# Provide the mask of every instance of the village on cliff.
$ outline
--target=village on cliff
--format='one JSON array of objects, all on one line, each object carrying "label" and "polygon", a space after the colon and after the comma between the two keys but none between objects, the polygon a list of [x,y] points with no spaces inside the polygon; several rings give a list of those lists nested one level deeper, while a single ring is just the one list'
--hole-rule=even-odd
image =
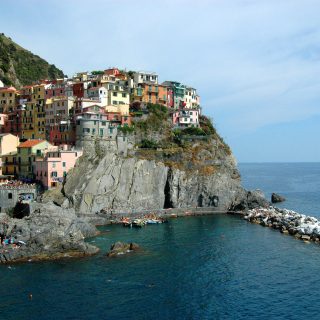
[{"label": "village on cliff", "polygon": [[125,135],[134,125],[135,119],[148,112],[147,106],[151,104],[165,107],[168,111],[169,119],[172,124],[172,128],[200,127],[199,120],[201,112],[200,99],[196,89],[174,81],[166,81],[160,84],[156,73],[143,71],[135,72],[131,71],[127,72],[114,67],[103,71],[81,72],[68,79],[42,80],[37,83],[25,86],[18,90],[12,86],[6,87],[0,82],[0,212],[4,212],[10,208],[14,207],[18,201],[33,201],[37,196],[39,188],[45,190],[57,187],[62,183],[68,171],[73,168],[77,159],[83,154],[83,142],[87,139],[96,139],[115,140]]}]

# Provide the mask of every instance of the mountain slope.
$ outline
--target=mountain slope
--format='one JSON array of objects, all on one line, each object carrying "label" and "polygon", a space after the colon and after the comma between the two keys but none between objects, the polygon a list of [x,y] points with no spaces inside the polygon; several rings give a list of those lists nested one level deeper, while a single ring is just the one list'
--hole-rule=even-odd
[{"label": "mountain slope", "polygon": [[7,38],[2,32],[0,35],[0,78],[4,83],[6,85],[13,85],[18,87],[29,84],[41,79],[49,79],[60,78],[64,75],[62,71],[38,56],[23,48],[14,42],[8,36]]}]

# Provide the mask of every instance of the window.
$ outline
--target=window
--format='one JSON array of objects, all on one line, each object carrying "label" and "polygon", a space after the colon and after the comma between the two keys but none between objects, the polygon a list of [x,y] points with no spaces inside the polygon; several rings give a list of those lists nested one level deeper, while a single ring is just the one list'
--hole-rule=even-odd
[{"label": "window", "polygon": [[113,92],[113,96],[116,97],[117,97],[117,92]]},{"label": "window", "polygon": [[106,121],[102,121],[101,125],[104,126],[106,126]]},{"label": "window", "polygon": [[66,167],[66,162],[62,162],[62,167]]},{"label": "window", "polygon": [[12,193],[8,193],[8,199],[12,199],[13,195],[12,197]]},{"label": "window", "polygon": [[51,177],[57,177],[57,172],[56,171],[52,171],[51,173]]},{"label": "window", "polygon": [[122,97],[125,98],[126,98],[127,94],[126,93],[122,93]]}]

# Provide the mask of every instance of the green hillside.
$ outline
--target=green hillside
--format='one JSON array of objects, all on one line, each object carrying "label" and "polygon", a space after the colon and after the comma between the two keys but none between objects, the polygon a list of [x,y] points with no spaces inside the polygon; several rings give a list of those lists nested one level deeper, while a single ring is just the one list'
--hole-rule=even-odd
[{"label": "green hillside", "polygon": [[24,85],[29,84],[41,79],[49,79],[60,78],[64,75],[62,71],[38,56],[23,48],[14,42],[8,36],[7,38],[2,32],[0,35],[0,79],[6,85],[13,85],[17,87]]}]

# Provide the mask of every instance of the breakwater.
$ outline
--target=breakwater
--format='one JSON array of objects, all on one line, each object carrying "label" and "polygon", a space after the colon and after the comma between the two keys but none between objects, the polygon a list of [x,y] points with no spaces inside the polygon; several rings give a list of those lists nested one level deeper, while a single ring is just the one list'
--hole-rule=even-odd
[{"label": "breakwater", "polygon": [[259,224],[263,226],[272,228],[277,229],[281,232],[285,234],[289,234],[293,236],[298,239],[306,241],[311,241],[320,242],[320,221],[314,217],[313,217],[298,213],[292,210],[275,208],[276,207],[270,207],[268,208],[258,208],[249,210],[245,213],[243,217],[250,222]]}]

